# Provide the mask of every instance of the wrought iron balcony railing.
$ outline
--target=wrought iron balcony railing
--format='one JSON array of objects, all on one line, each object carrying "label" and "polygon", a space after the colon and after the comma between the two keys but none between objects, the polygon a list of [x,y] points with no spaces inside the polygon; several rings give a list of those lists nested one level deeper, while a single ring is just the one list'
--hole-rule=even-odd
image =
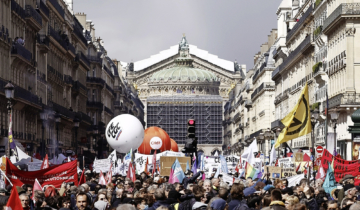
[{"label": "wrought iron balcony railing", "polygon": [[329,15],[327,19],[324,20],[323,26],[323,30],[324,30],[332,23],[343,15],[349,16],[350,15],[360,15],[360,4],[358,3],[342,3]]},{"label": "wrought iron balcony railing", "polygon": [[49,46],[49,39],[46,35],[42,35],[38,34],[37,37],[37,41],[39,44],[43,44],[47,46]]},{"label": "wrought iron balcony railing", "polygon": [[103,86],[105,85],[105,81],[101,78],[99,77],[87,77],[87,82],[92,83],[101,84],[99,85]]},{"label": "wrought iron balcony railing", "polygon": [[25,17],[29,17],[34,19],[38,24],[42,25],[42,18],[40,14],[30,5],[26,5],[25,8]]},{"label": "wrought iron balcony railing", "polygon": [[[113,89],[107,84],[106,85],[106,89],[110,92],[111,92],[114,97],[115,95],[115,93]],[[131,102],[132,102],[132,101],[131,100]]]},{"label": "wrought iron balcony railing", "polygon": [[49,0],[46,2],[50,2],[52,5],[57,11],[60,15],[60,16],[64,18],[65,12],[63,8],[62,8],[58,2],[58,0]]},{"label": "wrought iron balcony railing", "polygon": [[15,0],[11,0],[11,7],[12,11],[13,11],[17,14],[23,19],[25,18],[25,11]]},{"label": "wrought iron balcony railing", "polygon": [[74,46],[70,43],[68,43],[68,51],[72,52],[75,56],[76,55],[76,51]]},{"label": "wrought iron balcony railing", "polygon": [[63,106],[56,103],[52,102],[54,111],[55,111],[68,118],[73,119],[75,117],[75,113],[69,109]]},{"label": "wrought iron balcony railing", "polygon": [[11,54],[18,55],[22,57],[30,62],[32,62],[32,53],[23,46],[22,45],[17,43],[13,43],[13,45],[11,49]]},{"label": "wrought iron balcony railing", "polygon": [[103,68],[110,76],[111,77],[114,79],[114,76],[112,72],[104,65],[103,64]]},{"label": "wrought iron balcony railing", "polygon": [[49,35],[55,39],[66,51],[67,49],[67,45],[64,39],[62,39],[61,35],[51,27],[49,27]]},{"label": "wrought iron balcony railing", "polygon": [[64,81],[66,84],[73,85],[74,83],[74,82],[71,76],[69,75],[64,75]]},{"label": "wrought iron balcony railing", "polygon": [[48,18],[49,16],[49,10],[45,3],[41,0],[38,2],[40,2],[38,8],[39,6],[40,11],[42,11]]},{"label": "wrought iron balcony railing", "polygon": [[[114,115],[110,108],[109,108],[105,106],[104,105],[104,110],[111,115]],[[130,111],[132,112],[131,109]]]},{"label": "wrought iron balcony railing", "polygon": [[290,32],[289,31],[286,37],[286,42],[288,42],[293,36],[301,27],[304,23],[308,17],[312,15],[313,8],[312,4],[302,16],[299,20],[293,27]]},{"label": "wrought iron balcony railing", "polygon": [[95,108],[100,109],[102,110],[103,108],[103,103],[95,101],[87,101],[87,107]]},{"label": "wrought iron balcony railing", "polygon": [[94,62],[102,64],[102,61],[100,57],[96,56],[88,56],[88,60],[91,62]]},{"label": "wrought iron balcony railing", "polygon": [[85,56],[82,52],[78,52],[77,57],[76,55],[76,60],[78,61],[82,61],[86,66],[90,67],[90,63],[88,59],[87,60],[87,56]]}]

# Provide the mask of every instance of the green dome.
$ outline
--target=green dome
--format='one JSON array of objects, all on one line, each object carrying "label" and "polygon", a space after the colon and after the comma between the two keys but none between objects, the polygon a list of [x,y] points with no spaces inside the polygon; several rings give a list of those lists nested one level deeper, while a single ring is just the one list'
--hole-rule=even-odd
[{"label": "green dome", "polygon": [[155,73],[151,76],[150,81],[155,82],[164,82],[171,81],[175,82],[176,81],[187,82],[185,81],[194,82],[200,81],[214,82],[219,81],[215,74],[209,71],[191,67],[193,66],[183,65],[180,65],[166,69],[164,69],[160,71]]}]

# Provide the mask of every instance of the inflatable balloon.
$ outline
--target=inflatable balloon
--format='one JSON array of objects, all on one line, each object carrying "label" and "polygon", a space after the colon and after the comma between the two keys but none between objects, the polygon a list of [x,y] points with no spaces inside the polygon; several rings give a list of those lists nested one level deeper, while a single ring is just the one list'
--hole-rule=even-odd
[{"label": "inflatable balloon", "polygon": [[171,150],[175,152],[178,152],[178,146],[175,140],[174,140],[170,138],[171,142]]},{"label": "inflatable balloon", "polygon": [[145,133],[144,138],[142,143],[138,149],[138,152],[142,154],[151,154],[151,150],[160,150],[160,152],[167,151],[171,149],[171,143],[169,135],[162,129],[158,127],[150,127],[145,130]]},{"label": "inflatable balloon", "polygon": [[123,114],[118,116],[117,116],[111,120],[108,124],[106,128],[105,134],[108,144],[119,153],[126,153],[130,151],[130,149],[136,150],[141,144],[144,138],[144,131],[143,126],[139,120],[135,116],[128,114]]}]

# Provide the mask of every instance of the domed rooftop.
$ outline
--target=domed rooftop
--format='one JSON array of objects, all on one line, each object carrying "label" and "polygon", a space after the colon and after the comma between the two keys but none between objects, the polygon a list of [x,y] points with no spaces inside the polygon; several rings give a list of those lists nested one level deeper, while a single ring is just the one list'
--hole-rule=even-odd
[{"label": "domed rooftop", "polygon": [[193,59],[192,59],[188,57],[180,57],[175,60],[176,65],[173,67],[166,69],[164,69],[160,71],[153,74],[150,79],[151,82],[166,82],[170,81],[177,82],[175,81],[186,82],[218,82],[219,80],[214,73],[211,72],[203,69],[193,68],[192,63]]}]

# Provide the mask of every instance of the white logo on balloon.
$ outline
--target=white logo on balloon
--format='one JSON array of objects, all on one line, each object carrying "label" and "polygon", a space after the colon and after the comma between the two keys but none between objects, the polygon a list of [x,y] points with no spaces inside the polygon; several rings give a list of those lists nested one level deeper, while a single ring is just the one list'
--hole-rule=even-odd
[{"label": "white logo on balloon", "polygon": [[150,143],[150,147],[155,150],[157,150],[161,148],[162,146],[162,142],[161,138],[154,136],[156,137],[151,138]]}]

